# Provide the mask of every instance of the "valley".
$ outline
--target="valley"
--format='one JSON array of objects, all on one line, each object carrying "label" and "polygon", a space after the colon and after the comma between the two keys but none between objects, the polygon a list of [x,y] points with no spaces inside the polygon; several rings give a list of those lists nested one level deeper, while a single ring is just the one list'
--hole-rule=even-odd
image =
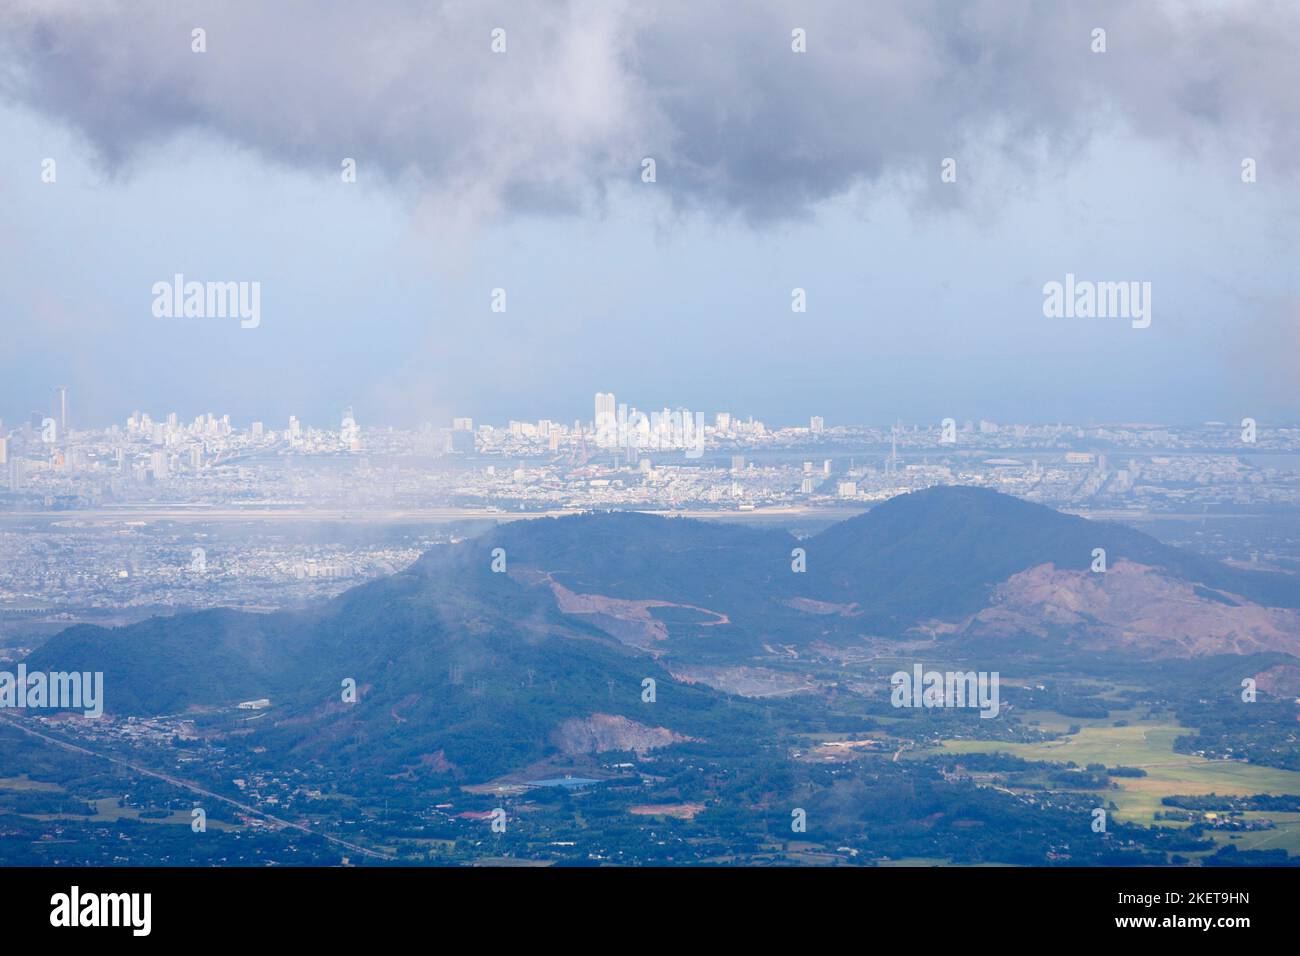
[{"label": "valley", "polygon": [[[940,488],[905,496],[815,534],[625,513],[591,514],[498,525],[473,538],[432,547],[408,568],[305,608],[254,614],[214,609],[109,629],[77,624],[36,648],[26,666],[104,673],[105,716],[28,711],[1,720],[0,846],[7,860],[42,863],[175,862],[482,865],[959,864],[1131,865],[1293,863],[1300,855],[1300,756],[1292,685],[1299,587],[1290,575],[1229,566],[1135,532],[974,489]],[[914,670],[997,675],[999,707],[984,712],[938,693],[922,707],[897,708],[890,674]],[[1183,633],[1158,633],[1133,611],[1154,594],[1183,603]],[[1112,555],[1106,574],[1088,569],[1096,546]],[[1105,831],[1091,828],[1096,807],[1109,813]],[[209,823],[199,832],[188,824],[197,807]],[[806,571],[789,558],[803,548]]]}]

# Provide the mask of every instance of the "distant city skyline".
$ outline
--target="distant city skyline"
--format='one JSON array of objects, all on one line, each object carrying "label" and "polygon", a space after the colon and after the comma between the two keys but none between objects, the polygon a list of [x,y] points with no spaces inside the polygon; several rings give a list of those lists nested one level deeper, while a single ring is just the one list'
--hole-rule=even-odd
[{"label": "distant city skyline", "polygon": [[[457,428],[463,422],[501,426],[513,421],[552,421],[566,427],[576,421],[599,427],[603,410],[615,419],[621,406],[647,415],[686,410],[703,414],[712,428],[720,415],[732,421],[758,421],[776,428],[808,427],[814,433],[838,427],[936,426],[941,419],[952,418],[960,423],[1044,426],[1189,427],[1220,424],[1230,426],[1235,418],[1190,418],[1161,420],[1042,417],[1009,417],[997,422],[985,415],[944,414],[935,419],[918,419],[906,416],[835,419],[813,411],[800,419],[766,418],[742,408],[705,408],[674,401],[645,403],[623,400],[619,391],[596,392],[594,404],[588,398],[586,414],[578,411],[580,400],[565,400],[562,405],[576,409],[574,414],[505,415],[499,418],[480,414],[461,414],[472,410],[463,408],[444,418],[420,420],[408,417],[391,420],[367,418],[363,408],[359,416],[353,403],[340,404],[336,411],[324,410],[310,416],[292,411],[278,416],[255,410],[242,416],[210,406],[203,411],[179,409],[164,401],[153,409],[138,403],[112,416],[98,410],[76,411],[71,389],[65,386],[51,389],[47,408],[32,407],[27,413],[0,414],[0,434],[27,425],[39,431],[41,422],[52,416],[61,436],[70,428],[97,431],[123,424],[133,416],[142,414],[157,422],[184,425],[207,416],[228,420],[233,427],[248,429],[259,425],[270,430],[283,430],[296,420],[301,426],[325,429],[338,428],[344,419],[353,419],[354,427]],[[1270,425],[1284,428],[1300,422],[1300,418],[1265,420]]]},{"label": "distant city skyline", "polygon": [[[503,4],[442,0],[0,0],[0,869],[15,868],[12,927],[132,926],[137,936],[187,928],[180,870],[281,874],[267,893],[215,890],[233,937],[250,905],[287,934],[334,933],[350,901],[364,935],[432,911],[422,867],[525,869],[546,926],[574,910],[554,868],[822,867],[892,880],[893,867],[967,869],[966,886],[939,888],[950,933],[1013,925],[1022,939],[1081,931],[1142,926],[1249,928],[1273,916],[1268,871],[1300,863],[1300,270],[1300,3],[1283,0],[563,0]],[[870,896],[911,939],[937,897],[904,889]],[[352,867],[339,907],[297,903],[310,866]],[[1124,867],[1178,867],[1180,893],[1135,892]],[[437,902],[481,912],[481,887],[459,888],[438,880]],[[1082,897],[1056,878],[1103,866]],[[122,865],[134,867],[129,894],[102,883]],[[588,915],[628,909],[615,891]]]}]

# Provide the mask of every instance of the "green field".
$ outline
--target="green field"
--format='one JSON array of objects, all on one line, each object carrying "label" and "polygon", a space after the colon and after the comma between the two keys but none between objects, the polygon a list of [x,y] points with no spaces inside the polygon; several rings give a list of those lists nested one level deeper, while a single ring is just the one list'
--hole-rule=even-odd
[{"label": "green field", "polygon": [[63,789],[57,784],[31,780],[25,774],[17,777],[5,778],[0,778],[0,790],[44,792],[58,792]]},{"label": "green field", "polygon": [[1249,821],[1265,819],[1270,820],[1276,825],[1276,829],[1241,833],[1218,832],[1211,834],[1217,843],[1234,845],[1240,850],[1267,850],[1281,848],[1293,855],[1300,855],[1300,813],[1248,811],[1242,814],[1242,819]]},{"label": "green field", "polygon": [[[1234,761],[1211,760],[1173,752],[1173,740],[1188,731],[1171,721],[1150,721],[1117,728],[1097,722],[1066,738],[1040,743],[1010,743],[964,739],[944,741],[940,747],[945,753],[1007,753],[1030,761],[1073,762],[1080,766],[1100,763],[1112,768],[1119,765],[1142,768],[1149,776],[1138,778],[1112,778],[1120,789],[1105,791],[1104,799],[1116,803],[1115,819],[1149,825],[1156,823],[1154,814],[1163,808],[1161,798],[1177,794],[1192,795],[1215,793],[1222,795],[1271,794],[1300,794],[1300,772],[1265,767]],[[1231,842],[1243,850],[1281,848],[1300,855],[1300,813],[1250,812],[1243,819],[1270,819],[1278,825],[1276,830],[1238,834],[1220,833],[1214,835],[1219,842]],[[1161,821],[1161,825],[1178,825]]]},{"label": "green field", "polygon": [[[191,812],[187,810],[172,810],[166,818],[141,818],[139,809],[118,807],[116,797],[92,800],[98,812],[92,815],[62,813],[58,814],[23,814],[29,818],[42,821],[61,820],[74,820],[86,822],[101,821],[132,820],[149,824],[165,824],[190,826],[192,822]],[[217,820],[207,820],[208,830],[222,830],[231,831],[239,829],[239,825]]]}]

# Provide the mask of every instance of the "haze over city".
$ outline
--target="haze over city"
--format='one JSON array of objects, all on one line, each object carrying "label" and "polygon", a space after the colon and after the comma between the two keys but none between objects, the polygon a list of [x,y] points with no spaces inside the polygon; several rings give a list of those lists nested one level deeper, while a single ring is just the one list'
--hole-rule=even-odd
[{"label": "haze over city", "polygon": [[[743,930],[791,928],[815,952],[831,912],[861,922],[876,940],[959,950],[987,944],[989,927],[1039,946],[1155,927],[1230,934],[1294,924],[1287,870],[1300,866],[1300,117],[1300,6],[1288,0],[552,0],[539,4],[437,0],[0,0],[0,921],[7,939],[74,928],[211,945],[368,945],[469,919],[471,940],[566,931],[597,939],[683,939],[682,918],[744,947]],[[665,868],[745,869],[747,913],[653,875]],[[813,889],[790,871],[826,869]]]}]

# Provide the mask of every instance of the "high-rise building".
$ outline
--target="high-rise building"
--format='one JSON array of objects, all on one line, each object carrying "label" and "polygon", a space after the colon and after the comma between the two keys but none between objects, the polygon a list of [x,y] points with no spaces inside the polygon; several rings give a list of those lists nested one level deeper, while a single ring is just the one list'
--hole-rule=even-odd
[{"label": "high-rise building", "polygon": [[596,443],[602,447],[612,447],[618,443],[618,420],[614,393],[596,393],[594,404],[594,417],[593,421]]},{"label": "high-rise building", "polygon": [[53,416],[59,423],[59,429],[60,433],[66,434],[68,426],[68,390],[66,386],[60,386],[54,389],[54,406],[52,410]]},{"label": "high-rise building", "polygon": [[453,431],[473,431],[473,419],[468,417],[453,418],[452,425]]},{"label": "high-rise building", "polygon": [[715,427],[720,432],[729,432],[731,427],[731,417],[730,413],[724,412],[718,412],[715,416]]},{"label": "high-rise building", "polygon": [[162,480],[168,478],[168,460],[166,451],[154,451],[151,457],[151,469],[155,480]]},{"label": "high-rise building", "polygon": [[810,420],[810,429],[813,434],[820,434],[824,429],[824,420],[822,416],[812,416]]},{"label": "high-rise building", "polygon": [[596,393],[594,404],[593,432],[597,446],[605,448],[612,448],[620,443],[620,430],[614,393]]},{"label": "high-rise building", "polygon": [[0,437],[0,465],[6,464],[8,460],[8,441],[7,437]]},{"label": "high-rise building", "polygon": [[355,419],[352,406],[347,406],[343,412],[340,428],[340,438],[343,444],[351,450],[360,450],[359,427]]}]

